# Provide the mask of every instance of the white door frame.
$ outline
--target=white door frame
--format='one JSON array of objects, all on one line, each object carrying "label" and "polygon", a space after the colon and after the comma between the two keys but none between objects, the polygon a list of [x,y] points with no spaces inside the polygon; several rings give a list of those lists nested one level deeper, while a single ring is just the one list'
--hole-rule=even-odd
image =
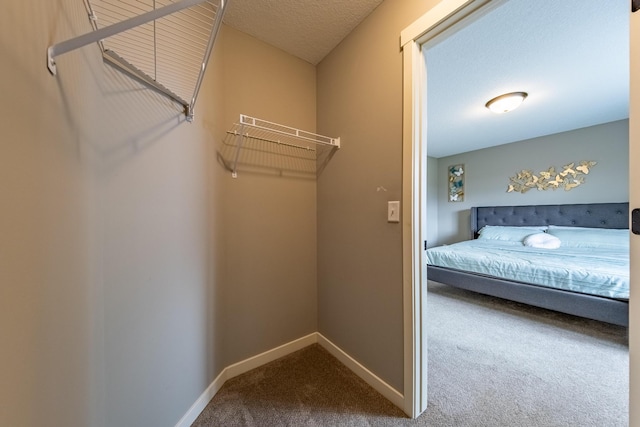
[{"label": "white door frame", "polygon": [[443,0],[401,32],[401,47],[403,51],[403,207],[403,302],[404,326],[404,412],[415,419],[427,408],[427,345],[425,325],[426,317],[426,289],[427,279],[424,249],[426,238],[426,179],[427,169],[425,120],[426,116],[426,69],[422,48],[428,42],[451,31],[454,25],[478,16],[492,5],[496,5],[507,0]]},{"label": "white door frame", "polygon": [[[630,211],[635,207],[640,207],[640,170],[637,165],[640,154],[640,22],[640,10],[630,15],[630,100],[629,123],[629,173]],[[636,404],[640,398],[640,351],[640,294],[635,294],[640,284],[640,263],[630,261],[630,290],[631,294],[629,312],[629,353],[630,359],[629,364],[630,370],[629,411],[629,427],[640,427],[640,407]],[[630,242],[630,260],[638,260],[640,256],[640,237],[631,233]]]},{"label": "white door frame", "polygon": [[403,119],[403,189],[402,198],[404,206],[401,210],[402,214],[403,271],[404,359],[404,412],[409,416],[416,419],[427,407],[427,346],[426,331],[423,327],[426,313],[426,261],[422,247],[426,236],[421,216],[426,210],[426,179],[426,146],[418,119],[422,116],[423,98],[423,84],[427,81],[422,77],[425,73],[419,44],[411,42],[403,47],[404,87],[403,109],[405,113]]},{"label": "white door frame", "polygon": [[[507,0],[443,0],[400,33],[403,53],[403,223],[403,302],[404,326],[404,412],[415,419],[427,408],[427,385],[426,286],[427,279],[424,249],[426,238],[426,171],[427,167],[426,112],[426,68],[422,47],[436,37],[451,31],[454,25],[477,18]],[[640,11],[631,16],[631,82],[630,145],[630,209],[635,205],[640,206],[640,191],[634,183],[639,180],[634,159],[640,151],[640,120],[636,120],[640,110],[640,85],[634,75],[640,67],[640,43],[634,42],[634,34],[640,34]],[[634,327],[640,320],[639,297],[630,302],[630,402],[634,401],[640,389],[640,357],[640,332]],[[630,404],[630,426],[640,427],[640,409]],[[640,237],[631,235],[631,256],[635,257],[640,251]],[[640,267],[631,265],[631,284],[633,290],[639,274],[636,270]]]}]

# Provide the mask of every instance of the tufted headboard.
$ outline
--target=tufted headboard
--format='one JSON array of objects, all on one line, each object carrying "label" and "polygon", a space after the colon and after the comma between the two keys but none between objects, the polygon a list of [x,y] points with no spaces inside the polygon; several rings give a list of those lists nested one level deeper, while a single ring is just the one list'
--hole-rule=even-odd
[{"label": "tufted headboard", "polygon": [[478,231],[485,225],[520,226],[555,225],[566,226],[623,229],[629,228],[629,202],[621,203],[603,203],[581,204],[551,205],[509,206],[477,207],[471,207],[471,234],[473,239],[478,238]]}]

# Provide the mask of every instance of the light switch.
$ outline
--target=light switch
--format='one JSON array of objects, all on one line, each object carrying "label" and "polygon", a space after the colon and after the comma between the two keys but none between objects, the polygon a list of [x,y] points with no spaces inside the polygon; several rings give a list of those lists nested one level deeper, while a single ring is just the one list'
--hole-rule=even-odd
[{"label": "light switch", "polygon": [[400,222],[400,202],[398,201],[388,201],[388,222],[391,222],[396,223]]}]

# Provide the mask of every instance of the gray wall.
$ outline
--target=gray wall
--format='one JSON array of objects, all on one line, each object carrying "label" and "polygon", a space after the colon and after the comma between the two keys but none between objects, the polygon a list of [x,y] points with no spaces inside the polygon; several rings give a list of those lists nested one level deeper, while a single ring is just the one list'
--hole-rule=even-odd
[{"label": "gray wall", "polygon": [[[438,244],[447,244],[469,239],[469,208],[474,206],[550,204],[629,201],[628,173],[628,119],[590,127],[442,158],[438,159]],[[583,160],[593,160],[599,162],[586,177],[584,184],[569,191],[561,190],[531,191],[524,193],[506,192],[509,178],[525,168],[536,172],[555,166],[559,170],[563,165]],[[447,202],[447,188],[448,166],[465,163],[465,202]]]},{"label": "gray wall", "polygon": [[[298,173],[271,167],[271,162],[281,158],[256,156],[254,152],[252,166],[240,167],[237,180],[222,170],[221,182],[224,187],[224,198],[221,209],[223,227],[226,277],[223,291],[227,326],[224,330],[225,362],[226,366],[317,331],[317,305],[316,180]],[[314,132],[316,126],[316,71],[314,66],[226,26],[221,45],[223,72],[224,122],[228,125],[238,121],[240,113]]]},{"label": "gray wall", "polygon": [[0,106],[0,193],[2,200],[0,215],[0,336],[0,402],[0,426],[88,426],[100,417],[96,408],[101,399],[102,302],[100,281],[100,264],[97,260],[98,242],[95,164],[99,159],[95,147],[98,141],[92,129],[100,123],[100,112],[96,107],[100,99],[101,65],[96,55],[76,54],[60,60],[61,71],[58,78],[51,77],[45,66],[45,53],[49,42],[90,30],[82,2],[73,1],[45,2],[34,0],[3,2],[0,18],[0,92],[4,96]]},{"label": "gray wall", "polygon": [[[318,180],[318,326],[321,333],[397,390],[403,392],[402,242],[401,224],[386,222],[387,200],[400,200],[402,177],[402,56],[399,44],[399,33],[438,1],[386,0],[318,65],[318,131],[323,134],[341,136],[343,145]],[[376,191],[381,185],[388,191]]]},{"label": "gray wall", "polygon": [[186,123],[180,108],[104,65],[95,44],[59,57],[57,77],[49,75],[44,60],[47,46],[91,30],[82,1],[9,0],[0,15],[0,92],[6,97],[0,105],[0,193],[2,197],[0,261],[0,358],[0,426],[174,426],[224,367],[316,330],[316,197],[314,181],[242,173],[235,181],[217,160],[220,143],[240,112],[307,129],[315,130],[316,86],[314,66],[224,27],[200,95],[193,124]]}]

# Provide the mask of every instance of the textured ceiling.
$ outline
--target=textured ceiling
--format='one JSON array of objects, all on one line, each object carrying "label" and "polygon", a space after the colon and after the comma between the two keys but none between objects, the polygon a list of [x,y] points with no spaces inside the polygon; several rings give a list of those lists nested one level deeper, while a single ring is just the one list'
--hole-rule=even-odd
[{"label": "textured ceiling", "polygon": [[[428,154],[435,158],[628,118],[629,68],[629,0],[508,0],[475,21],[427,49],[428,89]],[[230,26],[316,65],[354,28],[383,1],[381,0],[231,0],[223,21]],[[484,107],[486,101],[500,94],[513,91],[525,91],[530,95],[521,107],[509,114],[495,115]]]},{"label": "textured ceiling", "polygon": [[224,20],[227,25],[246,33],[315,65],[319,62],[365,18],[380,4],[383,0],[230,0]]},{"label": "textured ceiling", "polygon": [[[627,0],[509,0],[451,36],[427,50],[428,99],[428,152],[430,156],[439,157],[628,118],[629,68],[629,4]],[[519,108],[507,114],[496,115],[483,106],[488,100],[500,94],[515,91],[524,91],[530,94]]]}]

